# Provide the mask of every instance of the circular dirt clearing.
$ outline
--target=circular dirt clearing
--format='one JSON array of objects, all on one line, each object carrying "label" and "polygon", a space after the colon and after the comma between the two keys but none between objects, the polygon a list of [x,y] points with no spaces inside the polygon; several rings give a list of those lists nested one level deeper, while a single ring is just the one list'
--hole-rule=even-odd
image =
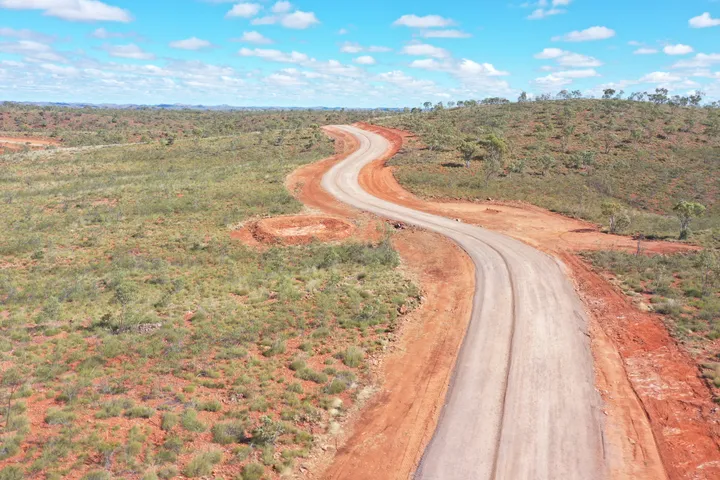
[{"label": "circular dirt clearing", "polygon": [[254,227],[253,236],[259,241],[267,243],[281,243],[291,245],[306,244],[315,240],[322,241],[332,241],[344,239],[350,236],[354,230],[353,224],[338,218],[322,216],[293,216],[289,217],[280,217],[265,219],[257,222]]}]

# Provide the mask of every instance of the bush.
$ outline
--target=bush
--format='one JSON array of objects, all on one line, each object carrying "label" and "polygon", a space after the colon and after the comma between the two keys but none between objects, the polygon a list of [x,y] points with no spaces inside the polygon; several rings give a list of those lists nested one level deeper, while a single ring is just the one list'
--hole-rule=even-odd
[{"label": "bush", "polygon": [[22,469],[16,466],[9,466],[0,470],[0,480],[23,480],[25,477]]},{"label": "bush", "polygon": [[191,478],[210,475],[214,466],[221,462],[222,458],[222,453],[216,450],[214,451],[205,452],[195,456],[188,464],[183,471],[184,475]]},{"label": "bush", "polygon": [[336,377],[330,384],[325,387],[325,392],[329,394],[334,395],[339,394],[347,390],[348,386],[346,382]]},{"label": "bush", "polygon": [[54,408],[50,408],[47,412],[45,418],[45,422],[49,425],[70,425],[75,419],[75,415],[74,413]]},{"label": "bush", "polygon": [[206,427],[197,417],[197,411],[192,409],[187,409],[183,414],[181,420],[182,425],[187,431],[192,432],[198,433],[206,431]]},{"label": "bush", "polygon": [[198,406],[199,411],[218,412],[222,409],[222,404],[218,401],[213,399],[209,401],[201,403]]},{"label": "bush", "polygon": [[364,357],[364,353],[361,349],[357,347],[351,346],[342,353],[342,360],[345,365],[352,368],[358,367],[362,362]]},{"label": "bush", "polygon": [[245,465],[242,470],[241,475],[241,480],[258,480],[262,479],[264,472],[264,468],[262,465],[255,463],[250,463],[252,464]]},{"label": "bush", "polygon": [[296,377],[297,377],[303,380],[312,381],[316,383],[320,384],[327,383],[328,379],[327,375],[321,372],[317,372],[309,368],[305,368],[296,372]]},{"label": "bush", "polygon": [[221,423],[215,424],[212,428],[213,442],[223,445],[234,443],[240,443],[246,440],[245,431],[247,427],[247,423],[240,421],[233,421],[231,422]]},{"label": "bush", "polygon": [[176,414],[169,412],[163,414],[161,422],[161,429],[165,431],[169,431],[173,429],[179,422],[179,418]]},{"label": "bush", "polygon": [[108,472],[97,470],[99,471],[94,471],[87,474],[82,477],[82,480],[111,480],[111,476]]},{"label": "bush", "polygon": [[126,411],[124,415],[129,418],[151,418],[155,414],[155,410],[153,408],[146,406],[137,406],[131,408]]}]

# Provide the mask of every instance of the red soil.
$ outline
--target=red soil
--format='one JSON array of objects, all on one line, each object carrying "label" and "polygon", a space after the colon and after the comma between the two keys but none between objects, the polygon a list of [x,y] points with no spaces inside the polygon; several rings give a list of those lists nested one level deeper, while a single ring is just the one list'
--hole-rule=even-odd
[{"label": "red soil", "polygon": [[261,220],[254,224],[252,230],[254,238],[263,243],[279,243],[290,245],[306,244],[315,241],[333,241],[345,239],[353,233],[355,228],[352,223],[338,218],[322,216],[291,216],[287,217],[278,217]]}]

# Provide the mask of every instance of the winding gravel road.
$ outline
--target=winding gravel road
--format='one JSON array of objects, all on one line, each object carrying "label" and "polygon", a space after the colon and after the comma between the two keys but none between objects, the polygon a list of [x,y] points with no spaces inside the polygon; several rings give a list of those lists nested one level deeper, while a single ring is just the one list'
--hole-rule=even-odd
[{"label": "winding gravel road", "polygon": [[594,374],[585,312],[560,262],[518,241],[482,228],[400,206],[377,198],[364,191],[358,183],[358,175],[364,166],[383,155],[390,145],[382,136],[350,126],[339,126],[359,139],[360,149],[335,166],[323,177],[322,186],[342,202],[389,219],[400,221],[442,234],[457,242],[471,257],[476,267],[476,288],[472,318],[455,369],[454,375],[434,437],[426,449],[414,478],[426,480],[523,480],[578,480],[599,479],[605,476],[600,399],[594,387]]}]

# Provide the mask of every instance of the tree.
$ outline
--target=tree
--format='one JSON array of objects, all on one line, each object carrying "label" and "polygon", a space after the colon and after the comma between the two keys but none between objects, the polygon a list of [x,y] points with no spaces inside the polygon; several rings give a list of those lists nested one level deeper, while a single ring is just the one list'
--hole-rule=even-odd
[{"label": "tree", "polygon": [[603,215],[609,219],[609,230],[611,234],[615,234],[617,231],[628,227],[630,223],[630,218],[624,211],[623,206],[617,202],[608,200],[601,203],[601,211]]},{"label": "tree", "polygon": [[603,96],[602,98],[607,100],[608,99],[612,99],[614,96],[616,92],[616,90],[610,88],[608,89],[604,89],[603,92]]},{"label": "tree", "polygon": [[490,179],[500,174],[500,173],[504,168],[504,156],[508,148],[506,141],[494,134],[490,134],[482,143],[486,150],[485,163],[485,171],[486,185]]},{"label": "tree", "polygon": [[473,141],[468,139],[461,142],[458,149],[462,156],[465,162],[465,167],[470,169],[470,163],[472,159],[476,154],[478,149],[478,144]]},{"label": "tree", "polygon": [[688,238],[689,232],[689,225],[693,217],[694,218],[703,215],[706,209],[705,205],[695,202],[688,202],[683,200],[676,204],[673,209],[676,213],[680,221],[680,234],[679,239],[683,240]]},{"label": "tree", "polygon": [[24,381],[23,375],[21,373],[17,368],[10,368],[4,372],[1,383],[1,385],[7,389],[6,419],[5,428],[7,429],[10,423],[12,408],[12,403],[13,397],[17,390],[23,385]]},{"label": "tree", "polygon": [[523,103],[529,101],[527,93],[524,91],[523,91],[518,98],[518,103]]},{"label": "tree", "polygon": [[543,176],[545,176],[549,173],[551,169],[555,167],[556,161],[554,157],[548,154],[546,154],[540,157],[539,161],[542,171]]},{"label": "tree", "polygon": [[427,101],[429,102],[423,102],[423,108],[424,106],[425,110],[429,110],[431,109],[433,105],[432,102]]},{"label": "tree", "polygon": [[668,89],[662,88],[656,88],[655,93],[647,95],[649,100],[654,103],[659,105],[662,104],[666,104],[668,101]]}]

